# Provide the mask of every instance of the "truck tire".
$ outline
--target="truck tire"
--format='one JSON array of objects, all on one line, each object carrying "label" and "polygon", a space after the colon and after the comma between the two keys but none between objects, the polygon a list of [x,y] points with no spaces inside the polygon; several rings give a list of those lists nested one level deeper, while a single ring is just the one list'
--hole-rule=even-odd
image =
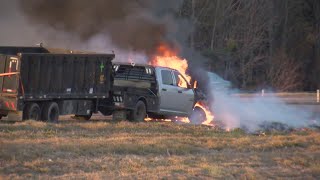
[{"label": "truck tire", "polygon": [[47,102],[44,106],[43,108],[42,117],[43,120],[49,122],[57,122],[59,118],[59,107],[57,103],[53,102]]},{"label": "truck tire", "polygon": [[40,120],[41,116],[41,111],[40,106],[36,103],[27,103],[23,111],[23,120],[36,120],[36,121]]},{"label": "truck tire", "polygon": [[200,107],[195,107],[190,117],[189,118],[191,123],[194,124],[201,124],[206,121],[206,115],[203,109],[199,108]]},{"label": "truck tire", "polygon": [[141,122],[143,122],[147,114],[146,110],[146,106],[144,102],[142,101],[138,101],[133,111],[131,111],[129,118],[130,121]]}]

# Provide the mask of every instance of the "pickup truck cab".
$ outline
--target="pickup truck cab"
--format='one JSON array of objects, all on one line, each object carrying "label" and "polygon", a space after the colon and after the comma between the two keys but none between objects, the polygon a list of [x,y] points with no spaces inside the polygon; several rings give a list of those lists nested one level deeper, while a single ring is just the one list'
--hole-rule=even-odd
[{"label": "pickup truck cab", "polygon": [[128,64],[113,64],[114,74],[114,91],[113,99],[115,103],[114,109],[110,111],[117,113],[121,111],[126,115],[129,120],[136,121],[143,121],[147,116],[153,118],[163,118],[175,116],[186,117],[190,117],[193,111],[196,101],[195,92],[186,80],[177,70],[165,67],[145,65],[132,64],[126,63]]}]

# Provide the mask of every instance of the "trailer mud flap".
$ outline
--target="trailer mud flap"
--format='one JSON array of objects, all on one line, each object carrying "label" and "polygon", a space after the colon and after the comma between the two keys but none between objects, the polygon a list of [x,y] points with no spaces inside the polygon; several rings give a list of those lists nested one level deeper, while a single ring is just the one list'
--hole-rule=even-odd
[{"label": "trailer mud flap", "polygon": [[6,121],[22,121],[22,111],[12,111],[8,112],[8,113]]}]

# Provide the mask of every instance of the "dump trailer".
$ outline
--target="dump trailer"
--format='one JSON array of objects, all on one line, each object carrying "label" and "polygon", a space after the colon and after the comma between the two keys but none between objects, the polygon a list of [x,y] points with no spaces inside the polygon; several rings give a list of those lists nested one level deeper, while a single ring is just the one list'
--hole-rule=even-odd
[{"label": "dump trailer", "polygon": [[57,121],[60,115],[74,114],[79,117],[90,118],[92,114],[98,112],[102,104],[112,104],[112,89],[113,87],[112,62],[115,56],[114,54],[74,54],[70,53],[58,54],[51,53],[43,47],[0,47],[0,117],[9,116],[9,120],[27,120],[27,119],[48,121],[52,122]]}]

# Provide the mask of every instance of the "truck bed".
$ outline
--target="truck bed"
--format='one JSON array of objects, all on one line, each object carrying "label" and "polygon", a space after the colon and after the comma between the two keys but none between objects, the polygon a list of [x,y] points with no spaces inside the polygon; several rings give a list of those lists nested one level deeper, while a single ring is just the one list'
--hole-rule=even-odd
[{"label": "truck bed", "polygon": [[[153,67],[146,65],[141,65],[119,64],[114,65],[115,70],[114,83],[114,90],[115,94],[123,97],[123,101],[120,102],[123,103],[123,107],[127,109],[134,109],[136,104],[139,99],[143,97],[145,102],[147,106],[148,111],[154,112],[158,109],[159,101],[157,95],[157,83]],[[117,101],[117,97],[115,100]]]}]

